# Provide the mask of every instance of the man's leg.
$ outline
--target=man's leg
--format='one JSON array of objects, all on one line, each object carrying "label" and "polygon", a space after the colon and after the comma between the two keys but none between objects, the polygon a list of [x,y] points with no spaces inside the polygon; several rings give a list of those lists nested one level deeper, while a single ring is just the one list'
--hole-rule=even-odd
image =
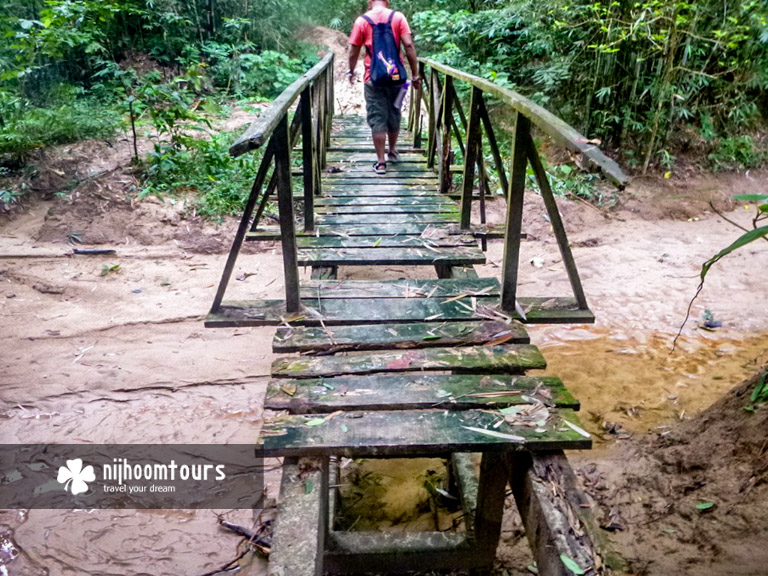
[{"label": "man's leg", "polygon": [[386,132],[382,132],[378,133],[372,133],[373,142],[377,157],[378,162],[382,163],[386,162],[385,153],[387,134]]},{"label": "man's leg", "polygon": [[387,95],[386,90],[372,86],[371,84],[366,84],[364,90],[367,112],[367,120],[368,124],[371,129],[373,142],[377,157],[379,163],[386,163],[386,147],[388,119],[387,104]]},{"label": "man's leg", "polygon": [[394,131],[389,131],[388,136],[389,148],[388,153],[391,159],[395,159],[397,155],[397,149],[396,147],[399,134],[399,130]]}]

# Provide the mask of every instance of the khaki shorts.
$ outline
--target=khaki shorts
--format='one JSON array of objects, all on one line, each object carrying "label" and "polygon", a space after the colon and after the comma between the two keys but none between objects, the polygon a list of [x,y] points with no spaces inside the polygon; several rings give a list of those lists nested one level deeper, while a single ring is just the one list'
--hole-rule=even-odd
[{"label": "khaki shorts", "polygon": [[364,94],[366,102],[367,116],[367,122],[373,134],[389,132],[395,132],[399,130],[401,121],[401,110],[393,105],[397,96],[401,89],[401,86],[375,86],[370,83],[366,83],[364,87]]}]

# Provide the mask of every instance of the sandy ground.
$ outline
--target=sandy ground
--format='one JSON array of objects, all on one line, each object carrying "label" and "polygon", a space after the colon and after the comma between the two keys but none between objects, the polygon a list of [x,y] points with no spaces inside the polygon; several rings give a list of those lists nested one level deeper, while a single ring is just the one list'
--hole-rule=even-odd
[{"label": "sandy ground", "polygon": [[[260,428],[263,397],[272,356],[270,345],[273,328],[206,330],[201,322],[211,304],[236,222],[228,221],[217,228],[191,217],[182,200],[172,204],[126,201],[136,180],[127,171],[128,140],[114,142],[113,165],[101,166],[105,144],[82,142],[48,157],[49,169],[82,175],[122,167],[77,187],[71,197],[34,201],[25,211],[0,221],[0,439],[3,443],[64,442],[221,443],[254,441]],[[729,196],[765,190],[768,174],[635,181],[623,194],[620,208],[604,212],[581,202],[559,201],[590,305],[598,317],[596,325],[531,327],[530,334],[549,362],[548,373],[559,375],[582,402],[585,426],[598,437],[596,451],[571,456],[585,479],[602,474],[611,487],[621,486],[621,472],[632,458],[628,442],[653,437],[697,414],[757,369],[768,351],[768,312],[764,292],[768,282],[765,247],[757,242],[714,266],[676,351],[670,355],[670,345],[696,287],[701,263],[741,234],[708,207],[733,208]],[[0,528],[24,553],[8,567],[11,575],[107,574],[202,575],[235,558],[238,537],[220,530],[211,511],[31,511],[2,513]],[[729,523],[707,532],[708,542],[679,541],[666,532],[667,548],[637,547],[638,534],[653,542],[652,533],[639,522],[629,522],[618,540],[638,573],[669,574],[677,554],[699,559],[679,566],[679,574],[759,574],[737,566],[747,552],[734,543],[725,556],[710,545],[728,546]],[[567,295],[569,286],[539,198],[530,193],[526,208],[520,293],[535,296]],[[261,245],[242,254],[234,274],[233,295],[254,298],[280,298],[283,290],[281,255],[273,245]],[[511,521],[499,554],[500,573],[517,574],[526,569],[519,528]],[[73,231],[87,244],[116,249],[114,256],[72,256],[70,244]],[[481,276],[500,275],[501,243],[492,241]],[[713,333],[699,330],[697,322],[706,308],[724,325]],[[754,210],[737,205],[726,217],[747,226]],[[250,512],[231,512],[231,519],[247,526],[255,521]],[[264,574],[264,562],[257,559],[240,573]],[[267,473],[267,494],[276,495],[277,472]],[[389,271],[394,277],[428,273],[396,267]],[[491,205],[491,220],[503,217],[501,202]],[[349,112],[356,94],[339,91]],[[750,519],[739,529],[767,530]]]}]

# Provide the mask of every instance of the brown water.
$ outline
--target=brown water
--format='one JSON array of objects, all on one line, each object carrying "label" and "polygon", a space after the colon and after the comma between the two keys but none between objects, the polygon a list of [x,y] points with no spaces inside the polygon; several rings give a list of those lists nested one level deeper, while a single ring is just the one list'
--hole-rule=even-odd
[{"label": "brown water", "polygon": [[615,436],[604,432],[612,424],[619,424],[627,433],[644,433],[663,430],[681,420],[690,418],[747,378],[768,360],[768,333],[741,339],[702,331],[697,338],[681,338],[674,353],[670,353],[673,336],[665,333],[637,333],[632,335],[600,328],[549,327],[531,330],[532,341],[539,346],[548,362],[545,374],[558,376],[582,404],[581,419],[587,429],[596,434],[598,444]]}]

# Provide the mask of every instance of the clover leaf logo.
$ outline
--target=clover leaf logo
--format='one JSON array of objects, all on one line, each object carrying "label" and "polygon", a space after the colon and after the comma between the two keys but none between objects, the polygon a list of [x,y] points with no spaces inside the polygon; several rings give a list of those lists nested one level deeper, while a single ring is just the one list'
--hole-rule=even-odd
[{"label": "clover leaf logo", "polygon": [[89,491],[87,483],[95,481],[95,473],[93,467],[89,465],[83,468],[83,460],[78,458],[71,460],[67,460],[67,467],[61,466],[58,472],[57,481],[62,484],[65,484],[64,489],[70,489],[73,496]]}]

